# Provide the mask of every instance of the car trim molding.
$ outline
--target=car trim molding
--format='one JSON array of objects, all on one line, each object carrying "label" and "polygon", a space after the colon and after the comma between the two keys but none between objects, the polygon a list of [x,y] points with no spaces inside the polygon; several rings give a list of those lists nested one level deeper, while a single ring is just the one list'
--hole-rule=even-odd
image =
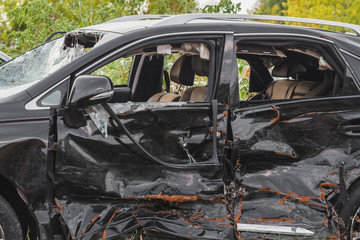
[{"label": "car trim molding", "polygon": [[237,226],[237,230],[241,232],[250,232],[263,233],[278,234],[302,236],[314,236],[314,232],[311,231],[307,229],[303,228],[288,226],[270,225],[256,224],[238,223]]},{"label": "car trim molding", "polygon": [[331,40],[320,37],[308,35],[303,34],[289,33],[238,33],[234,34],[234,37],[246,37],[251,36],[251,37],[255,36],[258,37],[262,36],[279,37],[296,37],[312,39],[327,42],[332,44],[335,43]]},{"label": "car trim molding", "polygon": [[36,97],[31,100],[25,104],[25,109],[28,110],[48,110],[51,108],[49,107],[42,107],[37,105],[37,101],[45,95],[60,85],[66,81],[70,79],[70,77],[67,77],[62,80],[58,82],[51,87],[40,94]]}]

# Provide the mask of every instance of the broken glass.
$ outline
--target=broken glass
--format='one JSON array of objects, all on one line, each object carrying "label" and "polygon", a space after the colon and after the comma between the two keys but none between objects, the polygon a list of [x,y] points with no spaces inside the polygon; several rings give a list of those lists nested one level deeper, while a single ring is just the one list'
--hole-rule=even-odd
[{"label": "broken glass", "polygon": [[[106,33],[92,32],[94,33],[84,32],[73,32],[64,36],[39,46],[5,63],[0,66],[0,98],[2,98],[15,94],[24,90],[45,78],[67,64],[89,51],[94,45],[102,40],[107,41],[113,38],[102,38]],[[109,35],[114,35],[118,36],[118,34],[109,33]]]}]

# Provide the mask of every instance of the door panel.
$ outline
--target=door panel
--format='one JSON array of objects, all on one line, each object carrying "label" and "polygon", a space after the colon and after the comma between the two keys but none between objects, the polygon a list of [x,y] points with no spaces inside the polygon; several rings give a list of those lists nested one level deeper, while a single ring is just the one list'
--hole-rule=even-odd
[{"label": "door panel", "polygon": [[[233,110],[233,117],[231,121],[235,142],[239,156],[237,181],[241,183],[242,199],[237,208],[242,210],[238,213],[240,223],[251,223],[302,227],[314,232],[317,237],[324,237],[328,235],[336,235],[337,231],[334,227],[335,202],[339,196],[339,167],[344,163],[347,186],[358,176],[360,163],[359,152],[360,136],[348,134],[343,127],[360,117],[360,109],[353,106],[359,106],[360,100],[358,96],[352,97],[338,97],[323,99],[306,99],[294,101],[266,103],[248,102],[247,106]],[[249,233],[243,233],[243,237],[247,237]]]},{"label": "door panel", "polygon": [[[108,236],[124,236],[134,229],[151,230],[185,238],[190,235],[211,239],[228,239],[231,232],[224,192],[222,154],[218,155],[214,146],[218,145],[221,151],[224,146],[223,142],[226,123],[226,108],[220,105],[214,122],[211,103],[188,104],[184,103],[127,103],[112,105],[112,108],[137,142],[159,161],[146,158],[136,146],[111,120],[107,124],[107,137],[103,136],[88,114],[84,126],[79,128],[72,128],[64,122],[64,119],[74,119],[67,110],[58,111],[58,149],[56,163],[56,195],[58,204],[63,207],[62,217],[69,226],[72,236],[81,236],[85,230],[85,236],[92,238],[100,235],[107,231]],[[98,124],[101,120],[102,112],[96,112]],[[218,134],[213,139],[215,123]],[[113,225],[107,226],[112,215]],[[91,222],[97,215],[99,219],[95,223]],[[78,219],[75,224],[73,219]]]}]

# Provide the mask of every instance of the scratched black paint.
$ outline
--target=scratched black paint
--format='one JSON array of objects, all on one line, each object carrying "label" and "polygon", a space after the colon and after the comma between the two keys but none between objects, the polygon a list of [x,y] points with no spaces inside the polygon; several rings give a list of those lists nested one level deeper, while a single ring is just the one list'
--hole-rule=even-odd
[{"label": "scratched black paint", "polygon": [[[158,163],[145,158],[137,152],[135,147],[124,134],[110,125],[108,129],[109,136],[105,139],[89,117],[87,125],[78,129],[68,128],[61,119],[67,111],[60,111],[58,121],[58,149],[56,163],[56,195],[58,203],[63,209],[61,213],[69,228],[72,237],[88,239],[95,237],[116,235],[123,236],[138,228],[143,231],[159,231],[164,234],[187,238],[229,239],[233,231],[229,222],[223,182],[222,151],[212,154],[212,132],[211,109],[208,104],[189,104],[178,107],[166,107],[166,103],[161,103],[158,109],[137,112],[123,113],[120,117],[137,141],[152,154],[162,160],[164,164]],[[225,108],[218,113],[219,130],[224,132]],[[99,197],[98,204],[87,199]],[[98,215],[96,224],[88,225]],[[218,142],[219,150],[224,145]],[[188,158],[190,154],[196,162]]]},{"label": "scratched black paint", "polygon": [[[85,239],[105,234],[126,236],[138,228],[152,234],[159,232],[177,237],[192,238],[225,239],[232,238],[236,228],[233,223],[269,223],[277,225],[302,227],[314,231],[316,235],[324,237],[337,235],[336,201],[339,196],[339,186],[338,170],[342,161],[345,162],[346,183],[349,185],[357,177],[359,165],[358,139],[342,131],[341,127],[360,113],[354,110],[349,98],[338,97],[336,98],[321,98],[309,100],[262,102],[241,102],[239,106],[231,109],[230,120],[232,128],[233,140],[236,146],[230,159],[231,165],[226,164],[226,156],[218,154],[220,162],[214,166],[196,168],[194,164],[192,169],[178,169],[147,160],[136,152],[132,143],[122,134],[117,132],[113,126],[109,127],[109,137],[105,140],[89,118],[87,126],[74,130],[61,123],[62,111],[59,115],[59,147],[56,170],[58,176],[56,193],[59,204],[62,208],[62,216],[68,224],[71,234]],[[196,144],[198,140],[204,138],[190,133],[195,128],[197,133],[211,129],[207,108],[203,107],[203,115],[200,107],[195,105],[196,111],[189,111],[189,106],[181,106],[179,111],[172,107],[166,108],[166,104],[158,109],[126,114],[120,116],[132,133],[144,147],[161,159],[169,159],[174,163],[184,164],[188,161],[187,155],[181,149],[180,143],[186,142]],[[226,115],[223,110],[218,113],[219,131],[226,129]],[[231,197],[225,197],[224,184],[228,186],[234,182],[236,187],[225,192]],[[227,167],[235,170],[223,180],[223,174]],[[243,237],[254,238],[254,233],[235,233]],[[185,200],[184,196],[196,196],[195,200]],[[353,96],[352,102],[359,101],[359,96]],[[220,147],[224,139],[219,138],[217,143]],[[159,150],[164,146],[172,151]],[[188,139],[181,142],[185,133]],[[147,145],[150,141],[159,146]],[[195,159],[202,158],[194,152]],[[170,140],[177,137],[178,141]]]}]

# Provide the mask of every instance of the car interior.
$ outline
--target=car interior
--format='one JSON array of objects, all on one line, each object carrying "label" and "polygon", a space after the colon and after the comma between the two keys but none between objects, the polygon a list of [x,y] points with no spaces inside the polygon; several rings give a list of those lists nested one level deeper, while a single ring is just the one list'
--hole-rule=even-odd
[{"label": "car interior", "polygon": [[243,42],[237,45],[236,54],[238,59],[245,60],[249,65],[250,71],[248,91],[256,94],[248,100],[285,99],[296,99],[338,95],[343,94],[344,83],[342,78],[327,61],[322,52],[318,49],[311,46],[289,43],[276,44],[264,42],[256,43],[249,43]]},{"label": "car interior", "polygon": [[[253,42],[240,41],[236,46],[236,59],[243,61],[246,65],[243,69],[249,69],[250,75],[246,76],[248,84],[245,89],[249,93],[246,99],[240,98],[240,100],[254,101],[259,100],[283,100],[343,95],[358,93],[352,79],[344,77],[345,75],[325,48],[298,42],[269,42],[265,41]],[[211,89],[208,87],[212,80],[209,61],[214,54],[210,52],[211,48],[205,43],[191,42],[147,46],[134,51],[124,56],[132,60],[126,85],[115,86],[115,93],[110,102],[125,102],[129,101],[136,102],[202,102],[210,100]],[[239,70],[239,83],[243,76]],[[109,78],[113,80],[114,76]]]},{"label": "car interior", "polygon": [[[116,85],[118,75],[107,75],[114,82],[115,88],[114,97],[109,101],[114,103],[131,101],[134,102],[202,102],[206,100],[208,89],[208,81],[209,69],[210,51],[206,43],[199,43],[194,42],[190,43],[179,43],[156,45],[150,46],[133,51],[122,58],[127,59],[131,58],[131,68],[128,69],[128,75],[121,82],[126,83],[121,85]],[[106,75],[106,69],[101,71],[97,70],[92,74],[99,75]]]}]

